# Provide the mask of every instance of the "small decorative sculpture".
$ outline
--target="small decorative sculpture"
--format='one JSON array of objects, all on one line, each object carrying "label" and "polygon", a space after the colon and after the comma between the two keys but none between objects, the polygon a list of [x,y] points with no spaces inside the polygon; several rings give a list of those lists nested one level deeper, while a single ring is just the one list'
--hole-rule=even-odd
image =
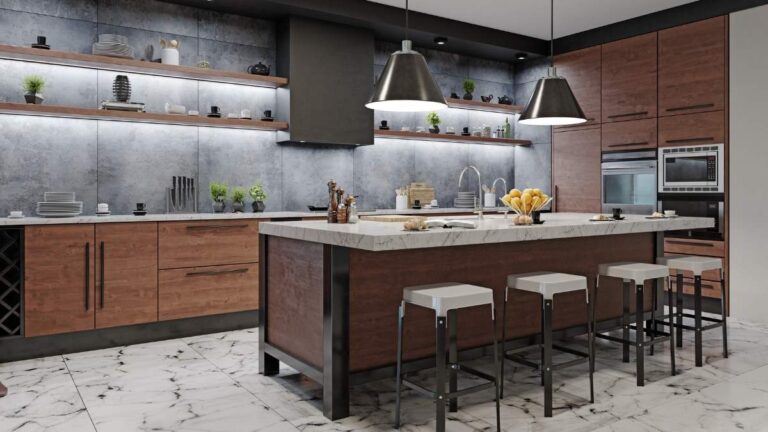
[{"label": "small decorative sculpture", "polygon": [[129,79],[126,75],[117,75],[113,83],[113,94],[116,101],[126,103],[130,100],[131,92],[131,85]]}]

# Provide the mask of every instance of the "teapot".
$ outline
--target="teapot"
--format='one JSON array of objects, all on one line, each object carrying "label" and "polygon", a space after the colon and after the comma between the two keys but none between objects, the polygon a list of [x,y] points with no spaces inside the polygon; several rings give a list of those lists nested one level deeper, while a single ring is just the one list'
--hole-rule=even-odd
[{"label": "teapot", "polygon": [[506,95],[505,95],[501,97],[498,97],[498,103],[501,104],[508,105],[512,105],[512,99],[510,98]]},{"label": "teapot", "polygon": [[265,66],[262,62],[258,62],[257,64],[249,66],[246,71],[251,74],[260,75],[266,76],[270,74],[270,66],[266,65]]},{"label": "teapot", "polygon": [[491,102],[493,98],[493,96],[494,95],[490,94],[487,96],[481,96],[481,100],[486,103]]}]

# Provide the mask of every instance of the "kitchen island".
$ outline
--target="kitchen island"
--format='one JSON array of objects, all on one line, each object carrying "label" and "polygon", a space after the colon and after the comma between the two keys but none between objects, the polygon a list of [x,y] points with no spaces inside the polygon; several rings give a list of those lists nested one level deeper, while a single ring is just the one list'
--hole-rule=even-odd
[{"label": "kitchen island", "polygon": [[[500,313],[507,274],[539,271],[552,271],[586,275],[592,288],[599,263],[622,261],[653,262],[662,251],[663,231],[712,227],[713,219],[684,217],[653,220],[631,214],[621,221],[589,222],[590,214],[562,213],[542,215],[544,225],[514,226],[505,216],[493,215],[477,221],[477,229],[433,229],[423,232],[404,232],[401,223],[363,221],[355,225],[329,224],[319,221],[261,223],[260,229],[260,371],[266,375],[278,374],[280,360],[323,385],[323,413],[332,420],[349,416],[349,385],[394,376],[397,308],[402,298],[403,287],[440,282],[464,282],[494,289],[497,309]],[[404,349],[405,371],[429,367],[434,363],[434,312],[413,307],[408,309]],[[506,346],[528,344],[539,331],[541,304],[538,296],[523,292],[509,296]],[[458,311],[459,348],[466,357],[479,353],[490,344],[487,309],[477,308]],[[562,334],[583,334],[586,321],[583,292],[556,296],[554,328]],[[602,282],[597,305],[597,318],[604,327],[615,326],[622,309],[620,281]],[[650,310],[650,294],[644,306]]]}]

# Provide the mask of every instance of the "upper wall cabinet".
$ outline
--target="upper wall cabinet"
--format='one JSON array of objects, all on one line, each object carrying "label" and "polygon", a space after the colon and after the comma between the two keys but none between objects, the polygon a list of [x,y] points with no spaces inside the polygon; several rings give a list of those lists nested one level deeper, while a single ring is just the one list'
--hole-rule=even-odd
[{"label": "upper wall cabinet", "polygon": [[[588,121],[577,126],[582,126],[601,123],[601,60],[602,54],[600,45],[590,48],[574,51],[555,57],[555,63],[558,75],[566,78],[578,102],[585,114]],[[556,127],[556,129],[572,128],[574,126]]]},{"label": "upper wall cabinet", "polygon": [[723,110],[725,106],[726,50],[727,17],[722,16],[665,30],[658,32],[659,92],[659,116],[664,116],[718,110]]},{"label": "upper wall cabinet", "polygon": [[657,33],[651,33],[606,44],[602,46],[602,122],[608,122],[657,117]]}]

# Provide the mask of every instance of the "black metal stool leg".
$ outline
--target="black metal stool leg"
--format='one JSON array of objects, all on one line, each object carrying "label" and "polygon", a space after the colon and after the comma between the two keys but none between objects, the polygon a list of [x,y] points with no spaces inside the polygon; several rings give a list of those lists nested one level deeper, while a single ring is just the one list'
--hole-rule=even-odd
[{"label": "black metal stool leg", "polygon": [[593,315],[593,301],[589,294],[589,288],[588,286],[586,292],[587,314],[587,321],[588,353],[589,357],[588,361],[589,365],[590,398],[590,403],[594,403],[594,386],[593,377],[594,373],[593,352],[593,334],[594,330]]},{"label": "black metal stool leg", "polygon": [[446,326],[446,317],[438,316],[436,330],[436,390],[435,394],[436,416],[436,432],[445,432],[446,414],[445,409],[446,405],[445,396],[446,357],[445,348]]},{"label": "black metal stool leg", "polygon": [[724,274],[722,268],[720,272],[721,282],[721,314],[722,326],[723,348],[723,354],[724,358],[728,358],[727,331],[727,301],[725,281]]},{"label": "black metal stool leg", "polygon": [[504,395],[505,373],[505,356],[506,348],[505,350],[506,337],[507,315],[507,308],[508,286],[505,291],[503,307],[502,330],[501,346],[500,353],[501,371],[500,396],[503,400]]},{"label": "black metal stool leg", "polygon": [[667,280],[669,288],[668,295],[669,311],[668,320],[669,324],[670,346],[670,361],[672,373],[673,377],[676,375],[675,354],[675,348],[676,344],[675,337],[675,333],[673,323],[673,306],[674,302],[673,293],[670,282],[672,281],[667,276]]},{"label": "black metal stool leg", "polygon": [[543,316],[544,326],[542,330],[543,344],[544,351],[543,362],[544,391],[545,395],[544,399],[545,417],[552,417],[552,400],[553,396],[552,381],[552,300],[544,300]]},{"label": "black metal stool leg", "polygon": [[637,386],[644,386],[644,341],[645,337],[643,329],[643,313],[644,307],[643,284],[636,284],[636,305],[635,309],[636,320],[635,318],[636,333],[635,337],[636,351],[637,381]]},{"label": "black metal stool leg", "polygon": [[683,296],[683,274],[679,271],[676,277],[676,307],[675,311],[677,320],[676,323],[676,329],[677,335],[676,346],[682,349],[683,345],[683,315],[684,311]]},{"label": "black metal stool leg", "polygon": [[[629,341],[630,331],[629,317],[630,311],[630,304],[629,300],[630,294],[630,283],[624,280],[623,285],[623,313],[622,318],[623,334],[623,338],[625,341]],[[628,363],[630,359],[629,344],[625,342],[622,348],[622,362]]]},{"label": "black metal stool leg", "polygon": [[496,334],[497,329],[496,324],[496,312],[495,307],[492,306],[492,312],[493,316],[492,323],[492,328],[494,351],[494,370],[496,399],[496,411],[497,431],[501,432],[500,410],[501,390],[503,387],[503,382],[500,378],[500,362],[503,362],[499,355],[498,341]]},{"label": "black metal stool leg", "polygon": [[[458,371],[457,333],[457,310],[452,310],[448,312],[449,351],[449,392],[453,393],[453,392],[457,391]],[[449,405],[449,412],[458,412],[458,398],[450,398]]]},{"label": "black metal stool leg", "polygon": [[401,400],[402,374],[402,362],[403,340],[404,312],[405,305],[403,301],[398,309],[398,327],[397,350],[396,381],[396,400],[395,423],[395,428],[399,430],[400,426]]},{"label": "black metal stool leg", "polygon": [[702,312],[701,281],[701,275],[694,275],[694,307],[695,325],[694,323],[695,331],[695,364],[698,368],[703,365],[702,352],[702,320],[701,316]]},{"label": "black metal stool leg", "polygon": [[651,292],[652,293],[651,320],[647,324],[646,328],[646,332],[650,334],[651,343],[649,351],[650,356],[654,355],[654,346],[655,335],[657,330],[656,321],[657,295],[658,287],[657,281],[653,280],[653,286]]}]

